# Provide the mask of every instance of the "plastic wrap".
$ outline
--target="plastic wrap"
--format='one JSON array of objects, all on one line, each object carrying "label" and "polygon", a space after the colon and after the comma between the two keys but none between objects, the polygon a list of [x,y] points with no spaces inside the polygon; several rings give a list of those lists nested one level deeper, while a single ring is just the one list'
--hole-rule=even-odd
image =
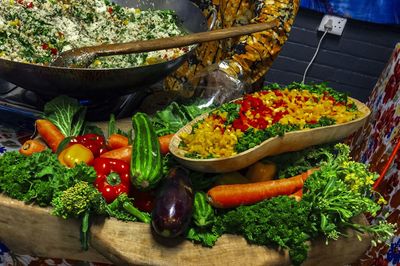
[{"label": "plastic wrap", "polygon": [[209,106],[213,105],[218,106],[224,103],[240,97],[251,88],[251,84],[245,81],[240,73],[238,74],[234,74],[227,70],[227,62],[224,61],[218,64],[212,65],[200,73],[196,75],[192,81],[185,84],[184,86],[185,90],[190,92],[189,95],[196,99],[201,100],[201,102],[205,103]]}]

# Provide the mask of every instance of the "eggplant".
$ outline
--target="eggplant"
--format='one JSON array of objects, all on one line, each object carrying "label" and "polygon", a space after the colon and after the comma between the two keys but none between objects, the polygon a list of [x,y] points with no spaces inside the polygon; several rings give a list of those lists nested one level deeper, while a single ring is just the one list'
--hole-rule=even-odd
[{"label": "eggplant", "polygon": [[174,167],[169,172],[162,186],[159,194],[157,195],[154,208],[152,212],[152,227],[157,234],[164,237],[171,238],[176,237],[183,233],[187,228],[193,212],[194,196],[191,181],[189,177],[189,173],[185,168],[179,167]]}]

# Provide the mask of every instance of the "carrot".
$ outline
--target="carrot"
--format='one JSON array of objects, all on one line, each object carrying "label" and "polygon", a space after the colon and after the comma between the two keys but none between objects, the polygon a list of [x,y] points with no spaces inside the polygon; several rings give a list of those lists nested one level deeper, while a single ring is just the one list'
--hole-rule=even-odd
[{"label": "carrot", "polygon": [[61,132],[51,121],[43,119],[39,119],[37,120],[36,121],[36,127],[38,132],[40,136],[44,141],[52,150],[54,152],[56,152],[59,145],[64,139],[65,137]]},{"label": "carrot", "polygon": [[302,188],[298,190],[289,196],[289,197],[293,197],[296,201],[300,201],[302,199],[303,193],[303,188]]},{"label": "carrot", "polygon": [[260,162],[256,162],[255,164],[251,165],[248,169],[246,173],[246,179],[247,177],[250,182],[261,182],[266,181],[273,180],[277,172],[277,165],[274,163],[270,162],[266,163]]},{"label": "carrot", "polygon": [[174,135],[175,134],[171,134],[167,135],[161,136],[158,138],[160,145],[160,151],[162,155],[166,155],[169,151],[169,145],[171,140]]},{"label": "carrot", "polygon": [[208,192],[208,197],[209,195],[211,205],[218,208],[232,208],[237,206],[254,204],[263,200],[282,195],[290,195],[302,188],[305,180],[314,171],[308,171],[296,176],[284,179],[266,181],[244,184],[222,185],[211,188]]},{"label": "carrot", "polygon": [[128,141],[129,142],[128,138],[120,134],[114,133],[109,136],[107,140],[107,145],[108,149],[112,150],[128,146],[129,145]]},{"label": "carrot", "polygon": [[[102,154],[100,157],[107,158],[121,159],[129,163],[130,163],[132,151],[132,146],[130,145],[119,148],[111,150]],[[159,137],[160,149],[161,154],[166,155],[169,151],[169,143],[174,134],[171,134]]]},{"label": "carrot", "polygon": [[39,140],[37,139],[32,139],[24,142],[24,143],[19,150],[20,153],[24,155],[29,156],[33,154],[34,153],[40,152],[46,149],[47,147],[46,145]]},{"label": "carrot", "polygon": [[100,155],[101,158],[106,158],[119,159],[124,161],[128,163],[130,163],[132,151],[132,146],[130,145],[128,146],[127,146],[112,150],[106,152]]}]

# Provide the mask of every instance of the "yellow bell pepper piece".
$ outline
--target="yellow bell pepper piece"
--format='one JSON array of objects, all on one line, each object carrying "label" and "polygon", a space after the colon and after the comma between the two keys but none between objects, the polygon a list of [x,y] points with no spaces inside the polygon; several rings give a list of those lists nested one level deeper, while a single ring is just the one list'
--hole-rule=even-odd
[{"label": "yellow bell pepper piece", "polygon": [[58,159],[60,163],[70,168],[74,167],[76,164],[83,163],[90,164],[94,161],[94,156],[90,149],[87,148],[81,144],[74,144],[69,147],[65,149],[59,154]]}]

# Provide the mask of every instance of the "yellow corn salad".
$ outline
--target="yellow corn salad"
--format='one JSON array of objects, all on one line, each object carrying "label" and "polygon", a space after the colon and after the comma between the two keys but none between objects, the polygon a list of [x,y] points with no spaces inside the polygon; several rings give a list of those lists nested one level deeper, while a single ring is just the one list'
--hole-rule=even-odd
[{"label": "yellow corn salad", "polygon": [[[199,158],[213,158],[228,157],[243,151],[243,148],[237,150],[237,145],[242,137],[247,134],[258,134],[253,139],[262,138],[257,145],[271,136],[271,133],[261,134],[257,131],[266,131],[270,130],[274,132],[279,128],[285,131],[299,130],[349,122],[359,117],[361,114],[349,98],[344,101],[340,101],[328,92],[320,93],[302,89],[285,88],[283,89],[262,90],[251,94],[246,94],[242,99],[229,103],[223,105],[214,111],[206,118],[195,125],[193,130],[190,134],[186,133],[181,134],[182,143],[181,148],[189,153],[187,155]],[[255,145],[250,143],[248,149]]]}]

